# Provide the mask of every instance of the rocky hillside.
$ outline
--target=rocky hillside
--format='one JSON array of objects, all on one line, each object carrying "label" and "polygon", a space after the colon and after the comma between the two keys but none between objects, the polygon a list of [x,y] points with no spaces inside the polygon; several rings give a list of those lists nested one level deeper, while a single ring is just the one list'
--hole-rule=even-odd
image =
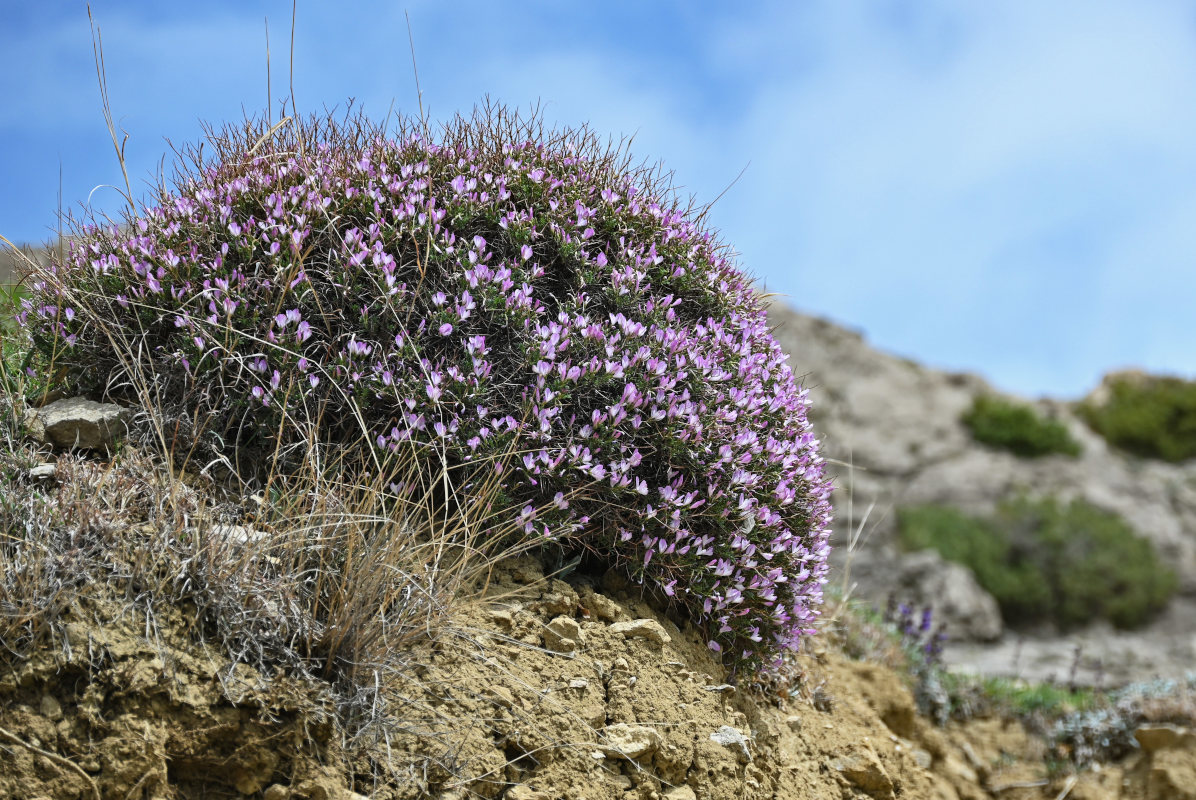
[{"label": "rocky hillside", "polygon": [[[956,643],[948,647],[948,660],[982,671],[1043,678],[1071,675],[1085,681],[1127,681],[1162,674],[1181,674],[1196,663],[1196,624],[1191,597],[1196,591],[1196,463],[1172,464],[1126,456],[1114,450],[1077,417],[1071,404],[1045,400],[1029,401],[1044,417],[1059,420],[1082,447],[1078,458],[1059,455],[1030,459],[980,445],[960,420],[978,395],[1001,395],[978,376],[934,370],[873,348],[860,333],[777,304],[769,311],[777,336],[810,390],[826,456],[836,461],[836,560],[858,584],[857,592],[880,603],[895,590],[915,602],[933,602],[948,617]],[[1068,499],[1079,498],[1120,515],[1177,571],[1181,596],[1149,629],[1134,633],[1115,632],[1106,625],[1060,637],[1052,631],[1003,635],[995,607],[958,567],[944,564],[931,553],[901,554],[894,543],[895,508],[928,503],[943,504],[976,513],[989,513],[1003,500],[1022,492]],[[859,547],[847,547],[852,523],[859,525],[871,505]],[[968,639],[999,640],[983,647],[967,643]]]}]

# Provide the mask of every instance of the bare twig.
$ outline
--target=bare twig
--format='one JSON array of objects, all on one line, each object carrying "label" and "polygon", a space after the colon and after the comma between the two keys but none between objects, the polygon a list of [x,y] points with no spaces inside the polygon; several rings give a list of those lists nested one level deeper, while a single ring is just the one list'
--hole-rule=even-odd
[{"label": "bare twig", "polygon": [[92,30],[93,50],[104,118],[111,137],[124,179],[126,190],[122,193],[128,203],[131,212],[135,212],[135,204],[133,198],[125,160],[125,148],[129,135],[122,130],[124,137],[118,142],[117,137],[117,132],[110,105],[106,79],[106,72],[103,55],[101,33],[99,26],[95,24],[89,3],[87,11]]}]

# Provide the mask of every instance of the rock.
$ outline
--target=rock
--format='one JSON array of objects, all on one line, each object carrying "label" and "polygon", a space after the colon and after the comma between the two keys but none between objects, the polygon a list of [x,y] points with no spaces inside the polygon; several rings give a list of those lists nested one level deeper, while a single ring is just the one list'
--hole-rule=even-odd
[{"label": "rock", "polygon": [[963,761],[953,754],[947,754],[941,763],[939,771],[955,784],[974,785],[979,783],[979,777],[975,771]]},{"label": "rock", "polygon": [[[1181,593],[1196,594],[1196,492],[1196,461],[1170,464],[1125,456],[1112,448],[1077,416],[1072,404],[1047,400],[1029,401],[1042,415],[1062,422],[1084,450],[1077,459],[1058,456],[1028,459],[977,444],[960,419],[980,393],[1001,395],[979,378],[931,369],[872,347],[859,332],[791,310],[777,301],[767,310],[779,344],[790,356],[789,365],[809,389],[814,421],[831,477],[835,478],[836,535],[831,557],[835,566],[847,564],[846,534],[860,525],[863,510],[876,503],[864,529],[866,542],[853,556],[849,581],[857,583],[854,595],[883,607],[892,589],[897,507],[937,502],[976,514],[988,514],[1003,500],[1027,488],[1033,494],[1082,499],[1122,516],[1137,533],[1150,540],[1164,560],[1178,572]],[[1103,679],[1126,683],[1159,675],[1180,677],[1191,667],[1191,652],[1133,663],[1143,649],[1127,639],[1102,658]],[[985,611],[981,620],[956,620],[954,630],[985,638],[993,635],[992,617]],[[1026,670],[1031,659],[1028,649],[1019,663],[1021,677],[1042,680],[1063,675],[1069,667]],[[882,551],[874,569],[862,569],[869,553]],[[1176,636],[1161,629],[1158,639],[1170,644]],[[956,647],[949,638],[946,655],[949,664]],[[1080,680],[1096,682],[1099,676],[1088,672]],[[1092,399],[1099,402],[1108,385]],[[1191,625],[1179,632],[1190,636]]]},{"label": "rock", "polygon": [[696,794],[693,789],[687,786],[678,786],[664,792],[662,796],[665,800],[697,800]]},{"label": "rock", "polygon": [[578,603],[578,595],[568,584],[561,580],[553,579],[548,590],[542,594],[540,601],[541,606],[547,613],[555,615],[572,615],[576,610]]},{"label": "rock", "polygon": [[1169,749],[1155,753],[1151,761],[1146,790],[1146,800],[1196,800],[1196,753],[1191,750],[1181,750]]},{"label": "rock", "polygon": [[509,608],[496,607],[487,610],[487,616],[500,627],[506,630],[512,629],[514,625],[514,615]]},{"label": "rock", "polygon": [[591,591],[582,594],[581,600],[582,604],[603,622],[615,622],[625,615],[623,608],[617,603],[604,595]]},{"label": "rock", "polygon": [[278,784],[273,784],[266,789],[263,793],[263,800],[289,800],[291,793],[288,787]]},{"label": "rock", "polygon": [[903,556],[900,566],[900,583],[913,593],[916,589],[921,595],[919,604],[934,608],[935,622],[943,625],[948,638],[990,641],[1000,638],[1003,632],[1003,622],[997,601],[978,584],[972,571],[965,566],[943,560],[936,551],[928,550]]},{"label": "rock", "polygon": [[56,465],[52,464],[39,464],[28,471],[29,477],[36,480],[50,480],[55,478],[56,474]]},{"label": "rock", "polygon": [[324,768],[317,774],[308,779],[303,781],[296,787],[298,795],[306,800],[361,800],[361,796],[354,793],[345,787],[340,776],[331,768]]},{"label": "rock", "polygon": [[717,685],[708,685],[703,688],[707,691],[712,692],[722,695],[727,696],[735,694],[736,690],[736,686],[729,684],[719,684]]},{"label": "rock", "polygon": [[662,646],[670,642],[671,638],[660,623],[653,619],[638,619],[634,621],[613,623],[608,627],[611,632],[621,634],[628,638],[642,638],[657,646]]},{"label": "rock", "polygon": [[625,758],[631,760],[637,759],[656,750],[661,744],[663,740],[661,736],[654,728],[624,723],[618,723],[604,727],[601,732],[605,743],[603,749],[608,756]]},{"label": "rock", "polygon": [[224,539],[233,544],[241,546],[258,543],[268,538],[268,533],[255,529],[238,525],[227,525],[220,524],[212,526],[209,530],[209,535]]},{"label": "rock", "polygon": [[579,623],[571,617],[559,616],[547,623],[544,635],[544,644],[546,648],[555,652],[564,653],[573,652],[577,650],[581,642],[581,629]]},{"label": "rock", "polygon": [[750,737],[744,734],[741,730],[724,724],[710,735],[710,739],[716,743],[735,751],[746,761],[751,761],[751,754],[749,748]]},{"label": "rock", "polygon": [[119,438],[125,434],[129,411],[115,404],[96,402],[80,397],[55,401],[37,410],[36,416],[41,428],[43,440],[59,448],[80,448],[102,450],[110,450]]},{"label": "rock", "polygon": [[63,717],[63,711],[61,705],[56,698],[51,695],[47,694],[42,696],[40,703],[39,709],[42,716],[54,722],[60,721]]},{"label": "rock", "polygon": [[894,786],[876,754],[869,748],[855,748],[850,753],[836,757],[831,760],[831,767],[841,774],[851,786],[878,800],[894,798]]},{"label": "rock", "polygon": [[514,561],[512,572],[512,577],[516,582],[524,584],[531,584],[544,580],[544,576],[542,567],[538,560],[528,557],[522,557]]},{"label": "rock", "polygon": [[999,607],[994,598],[979,585],[969,568],[945,560],[934,550],[925,550],[902,555],[880,554],[853,567],[852,575],[868,582],[875,590],[917,609],[929,606],[933,609],[933,621],[936,626],[942,624],[950,641],[990,641],[1000,638],[1004,629]]},{"label": "rock", "polygon": [[525,785],[518,785],[508,788],[504,797],[508,800],[552,800],[552,798],[548,793],[532,789]]},{"label": "rock", "polygon": [[1134,731],[1135,738],[1145,752],[1152,753],[1161,750],[1179,748],[1190,744],[1196,744],[1196,734],[1192,733],[1186,728],[1168,724],[1143,725]]},{"label": "rock", "polygon": [[514,708],[516,701],[514,696],[508,687],[498,685],[487,687],[486,693],[497,705],[509,709]]},{"label": "rock", "polygon": [[801,716],[796,715],[786,716],[785,723],[791,732],[797,733],[801,731],[803,725]]}]

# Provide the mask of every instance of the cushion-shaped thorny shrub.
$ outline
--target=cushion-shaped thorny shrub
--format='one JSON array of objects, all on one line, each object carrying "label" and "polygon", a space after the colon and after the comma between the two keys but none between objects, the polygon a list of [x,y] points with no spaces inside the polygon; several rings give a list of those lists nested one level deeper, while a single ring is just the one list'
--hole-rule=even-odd
[{"label": "cushion-shaped thorny shrub", "polygon": [[543,126],[491,109],[451,123],[435,141],[400,122],[389,138],[360,117],[287,125],[271,134],[258,122],[209,136],[207,159],[194,149],[154,205],[116,225],[83,227],[64,263],[52,267],[26,311],[46,369],[75,389],[112,395],[138,375],[153,375],[155,395],[232,446],[267,445],[286,458],[287,414],[317,421],[325,442],[366,432],[379,448],[427,447],[468,477],[503,468],[503,490],[522,512],[526,532],[566,546],[589,550],[680,603],[709,634],[710,646],[739,667],[759,667],[795,645],[816,616],[826,569],[830,488],[807,416],[807,401],[770,332],[761,300],[699,216],[680,206],[666,180],[583,132],[544,132]]}]

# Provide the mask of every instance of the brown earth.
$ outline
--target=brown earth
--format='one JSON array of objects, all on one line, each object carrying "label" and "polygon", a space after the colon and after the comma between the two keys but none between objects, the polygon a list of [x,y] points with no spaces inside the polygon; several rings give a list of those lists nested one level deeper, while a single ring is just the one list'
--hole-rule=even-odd
[{"label": "brown earth", "polygon": [[539,562],[526,558],[499,565],[486,598],[462,608],[450,625],[414,648],[409,674],[381,678],[392,724],[352,736],[340,727],[327,685],[262,675],[197,642],[198,626],[183,608],[147,619],[111,592],[79,602],[67,614],[63,639],[0,672],[0,799],[27,800],[82,798],[233,798],[348,800],[357,794],[375,798],[506,798],[510,800],[715,800],[739,798],[826,800],[857,798],[1140,800],[1196,797],[1196,737],[1176,728],[1127,761],[1076,776],[1048,775],[1043,744],[1018,724],[991,717],[940,728],[917,714],[912,695],[898,672],[880,664],[849,660],[828,631],[795,663],[792,682],[735,689],[692,629],[649,605],[635,588],[613,577],[545,580]]}]

